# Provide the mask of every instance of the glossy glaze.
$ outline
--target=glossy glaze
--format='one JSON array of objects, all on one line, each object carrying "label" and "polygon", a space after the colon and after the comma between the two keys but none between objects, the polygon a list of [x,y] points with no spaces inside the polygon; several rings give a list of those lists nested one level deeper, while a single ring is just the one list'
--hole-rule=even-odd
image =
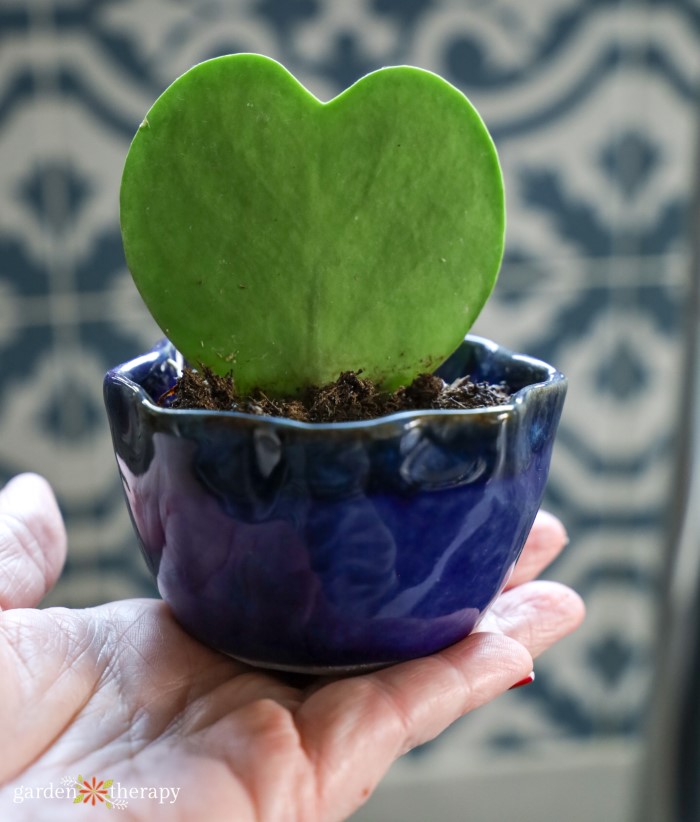
[{"label": "glossy glaze", "polygon": [[162,594],[183,626],[204,642],[238,658],[266,666],[305,671],[349,670],[425,655],[468,635],[500,590],[517,559],[542,498],[566,388],[564,376],[545,364],[510,352],[479,338],[469,337],[439,372],[448,380],[467,373],[477,380],[504,381],[515,394],[510,405],[478,411],[407,412],[371,422],[314,425],[234,413],[169,410],[153,404],[176,380],[181,358],[167,341],[151,352],[108,373],[105,379],[105,401],[128,506],[147,561]]}]

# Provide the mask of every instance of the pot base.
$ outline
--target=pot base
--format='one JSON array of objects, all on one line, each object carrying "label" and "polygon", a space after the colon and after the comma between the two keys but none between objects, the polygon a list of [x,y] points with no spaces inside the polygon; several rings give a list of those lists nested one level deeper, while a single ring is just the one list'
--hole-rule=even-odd
[{"label": "pot base", "polygon": [[227,656],[237,661],[255,668],[280,672],[316,676],[338,676],[367,674],[397,664],[401,660],[396,660],[379,663],[367,663],[351,665],[308,666],[300,665],[299,666],[273,663],[246,658],[223,652]]}]

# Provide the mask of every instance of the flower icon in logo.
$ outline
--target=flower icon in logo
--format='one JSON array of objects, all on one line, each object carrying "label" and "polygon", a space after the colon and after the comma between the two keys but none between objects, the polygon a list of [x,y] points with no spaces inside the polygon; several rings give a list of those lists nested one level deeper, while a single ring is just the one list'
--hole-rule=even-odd
[{"label": "flower icon in logo", "polygon": [[78,789],[78,793],[74,800],[74,804],[80,803],[89,804],[96,807],[97,802],[105,804],[109,808],[113,807],[110,799],[109,789],[113,783],[113,780],[99,781],[93,775],[92,780],[84,780],[80,774],[74,786]]}]

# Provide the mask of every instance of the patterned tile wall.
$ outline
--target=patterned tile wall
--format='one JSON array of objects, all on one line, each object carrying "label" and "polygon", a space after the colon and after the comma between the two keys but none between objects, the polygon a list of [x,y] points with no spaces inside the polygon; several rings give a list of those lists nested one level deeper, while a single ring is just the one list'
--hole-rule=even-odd
[{"label": "patterned tile wall", "polygon": [[330,98],[363,74],[384,64],[409,63],[440,72],[469,95],[488,122],[502,155],[508,193],[509,232],[506,258],[496,293],[476,326],[478,332],[555,363],[572,381],[547,500],[570,528],[572,546],[551,573],[581,590],[590,608],[586,628],[538,664],[538,683],[469,718],[413,759],[455,757],[558,740],[633,738],[639,734],[650,683],[655,610],[673,465],[672,455],[689,269],[686,215],[693,188],[700,50],[700,3],[696,0],[355,0],[0,0],[0,481],[25,468],[43,472],[56,487],[69,525],[71,550],[67,573],[47,602],[83,605],[123,596],[151,593],[121,497],[101,401],[101,379],[106,368],[146,349],[159,335],[132,286],[121,255],[117,208],[119,177],[129,140],[150,104],[169,81],[197,61],[229,51],[257,51],[279,59],[322,99]]}]

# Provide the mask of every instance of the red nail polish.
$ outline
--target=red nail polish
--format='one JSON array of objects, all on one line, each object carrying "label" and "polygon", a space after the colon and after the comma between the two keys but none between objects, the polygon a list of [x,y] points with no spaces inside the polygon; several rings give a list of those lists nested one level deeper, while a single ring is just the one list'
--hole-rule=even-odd
[{"label": "red nail polish", "polygon": [[511,686],[508,690],[512,690],[531,684],[535,679],[535,673],[533,670],[528,676],[517,682]]}]

